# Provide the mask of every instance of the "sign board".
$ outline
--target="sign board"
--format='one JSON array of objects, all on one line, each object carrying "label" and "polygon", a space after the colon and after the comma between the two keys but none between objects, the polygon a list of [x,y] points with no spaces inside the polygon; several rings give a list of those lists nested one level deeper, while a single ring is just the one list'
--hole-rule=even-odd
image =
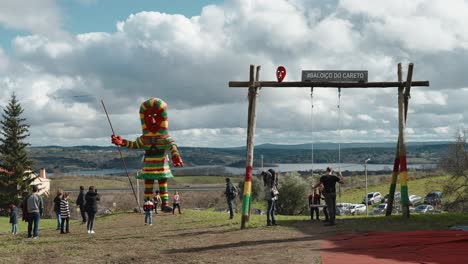
[{"label": "sign board", "polygon": [[331,71],[321,70],[302,70],[302,81],[305,82],[368,82],[368,71],[359,71],[355,70],[345,71],[329,70]]}]

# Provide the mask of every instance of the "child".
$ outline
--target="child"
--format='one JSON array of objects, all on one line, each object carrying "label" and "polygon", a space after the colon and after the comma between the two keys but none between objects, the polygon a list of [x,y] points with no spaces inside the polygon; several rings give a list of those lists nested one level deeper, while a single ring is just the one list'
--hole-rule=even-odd
[{"label": "child", "polygon": [[56,216],[57,222],[57,226],[56,230],[60,230],[61,226],[60,206],[63,196],[63,191],[59,189],[57,192],[57,194],[53,201],[54,203],[54,211]]},{"label": "child", "polygon": [[12,231],[11,231],[13,235],[16,235],[18,231],[18,209],[14,204],[10,204],[9,208],[10,210],[10,219],[9,223],[13,224],[12,225]]},{"label": "child", "polygon": [[318,221],[320,221],[319,214],[319,207],[316,205],[320,205],[320,202],[321,196],[318,189],[316,188],[314,188],[313,194],[309,195],[309,203],[310,211],[311,221],[313,221],[313,216],[315,211],[316,219]]},{"label": "child", "polygon": [[146,198],[146,200],[143,206],[143,208],[145,212],[145,227],[149,221],[149,225],[152,226],[152,212],[154,208],[154,203],[153,205],[152,199]]},{"label": "child", "polygon": [[158,206],[161,202],[162,201],[160,195],[159,196],[159,191],[155,191],[154,202],[154,208],[155,214],[158,214],[157,209]]},{"label": "child", "polygon": [[[61,234],[69,233],[69,224],[70,212],[68,199],[69,195],[68,193],[64,193],[60,204],[60,208],[61,224]],[[65,227],[65,221],[66,223],[66,229],[63,227]]]},{"label": "child", "polygon": [[176,206],[178,209],[179,214],[181,214],[180,203],[180,197],[178,191],[176,191],[173,196],[173,207],[172,214],[174,214]]}]

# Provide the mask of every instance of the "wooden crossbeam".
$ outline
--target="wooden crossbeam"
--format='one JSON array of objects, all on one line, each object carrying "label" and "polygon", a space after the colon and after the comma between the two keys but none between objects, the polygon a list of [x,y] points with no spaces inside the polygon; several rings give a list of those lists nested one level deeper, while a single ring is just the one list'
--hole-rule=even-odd
[{"label": "wooden crossbeam", "polygon": [[[377,88],[404,87],[408,87],[407,82],[346,82],[303,82],[299,81],[295,82],[288,82],[266,81],[251,82],[247,81],[229,81],[229,87],[234,88],[263,87],[278,87],[301,88],[327,88],[331,87],[342,88]],[[416,86],[422,87],[425,86],[430,86],[429,81],[412,81],[409,86],[415,87]]]}]

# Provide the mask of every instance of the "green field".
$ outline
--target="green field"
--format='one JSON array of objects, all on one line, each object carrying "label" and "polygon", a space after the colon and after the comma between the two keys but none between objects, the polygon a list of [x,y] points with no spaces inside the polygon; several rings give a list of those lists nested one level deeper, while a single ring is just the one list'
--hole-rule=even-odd
[{"label": "green field", "polygon": [[[85,186],[85,190],[89,186],[93,185],[100,189],[125,188],[130,188],[130,184],[128,178],[125,176],[62,176],[60,177],[52,178],[51,185],[52,190],[62,189],[67,190],[78,190],[81,185]],[[172,186],[201,185],[217,185],[224,186],[225,182],[225,176],[178,176],[168,180],[169,185]],[[234,182],[241,181],[243,177],[231,177]],[[133,178],[132,183],[136,186],[136,182]],[[143,184],[143,180],[141,180],[139,184]]]},{"label": "green field", "polygon": [[[408,180],[408,187],[409,195],[417,195],[423,198],[431,191],[441,191],[444,183],[448,180],[449,176],[436,176],[432,177],[428,177]],[[342,189],[341,193],[341,197],[337,196],[337,202],[361,203],[363,198],[365,195],[365,187],[358,187],[350,189],[346,189],[346,183]],[[383,196],[388,194],[390,186],[390,182],[378,185],[368,186],[368,192],[380,192]],[[400,191],[400,185],[398,181],[396,191]]]}]

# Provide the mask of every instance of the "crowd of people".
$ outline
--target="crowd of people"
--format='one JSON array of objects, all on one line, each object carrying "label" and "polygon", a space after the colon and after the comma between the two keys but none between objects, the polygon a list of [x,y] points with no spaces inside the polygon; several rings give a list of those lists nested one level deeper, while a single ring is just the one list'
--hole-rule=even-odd
[{"label": "crowd of people", "polygon": [[[335,176],[331,167],[326,167],[326,174],[321,176],[319,181],[312,188],[312,192],[308,197],[308,205],[310,209],[310,217],[311,221],[320,221],[320,207],[325,217],[324,221],[326,226],[332,226],[336,224],[335,220],[336,204],[336,183],[344,184],[344,179],[339,171]],[[28,223],[28,238],[38,239],[39,234],[39,222],[44,213],[44,203],[42,197],[38,195],[38,186],[32,186],[32,193],[23,200],[21,207],[23,214],[23,220]],[[81,224],[86,224],[88,234],[95,234],[94,226],[95,218],[98,209],[98,201],[100,201],[100,196],[94,186],[90,186],[86,194],[84,186],[80,186],[79,194],[76,200],[76,205],[79,209],[81,218]],[[272,169],[261,172],[265,189],[264,195],[267,207],[266,214],[267,226],[274,226],[278,223],[275,218],[276,202],[279,196],[278,185],[278,178],[279,174]],[[54,214],[57,221],[56,230],[59,230],[61,235],[70,233],[70,223],[71,212],[69,200],[69,194],[59,189],[53,201],[54,205]],[[158,208],[162,203],[159,191],[155,191],[154,197],[145,199],[143,206],[144,216],[144,224],[152,227],[153,221],[153,212],[158,215]],[[238,188],[231,182],[230,178],[225,178],[226,186],[224,193],[226,198],[229,215],[229,219],[232,220],[235,214],[234,203],[238,195]],[[9,205],[11,232],[15,236],[18,232],[18,209],[14,204]],[[181,196],[177,190],[172,196],[172,214],[175,214],[176,210],[181,214]],[[320,203],[324,200],[325,204]]]}]

